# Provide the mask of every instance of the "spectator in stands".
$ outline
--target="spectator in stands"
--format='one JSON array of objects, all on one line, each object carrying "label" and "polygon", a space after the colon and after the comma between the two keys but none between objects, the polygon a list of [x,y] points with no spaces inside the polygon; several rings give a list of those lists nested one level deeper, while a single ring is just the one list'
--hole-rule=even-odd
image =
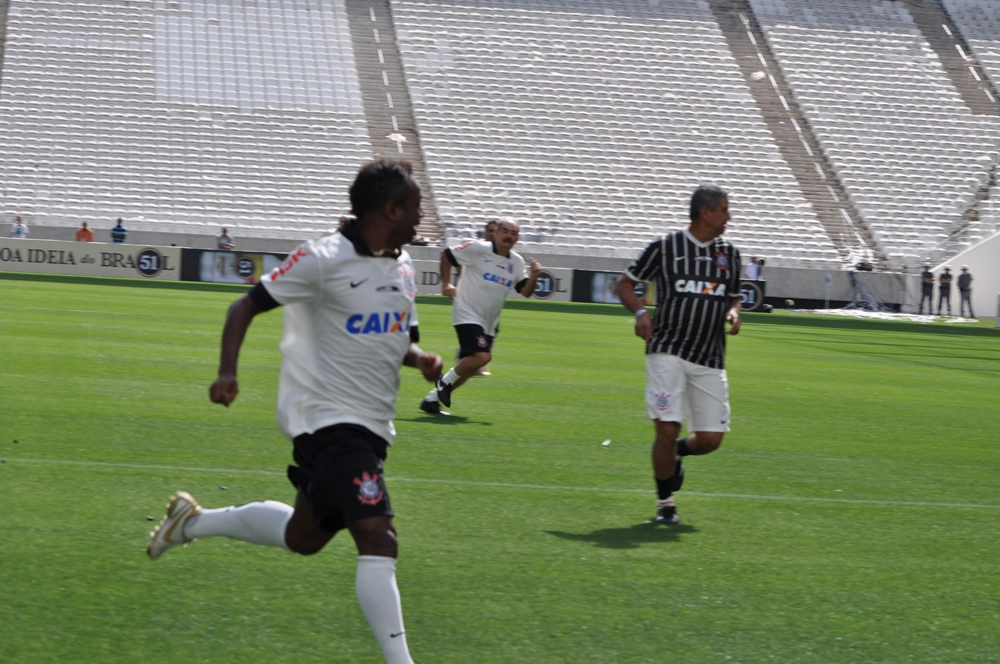
[{"label": "spectator in stands", "polygon": [[975,318],[973,311],[971,300],[971,284],[973,280],[971,273],[969,273],[967,264],[961,267],[962,273],[958,278],[958,286],[960,293],[960,316],[964,314],[964,309],[967,302],[970,318]]},{"label": "spectator in stands", "polygon": [[15,221],[11,228],[10,235],[11,238],[24,239],[28,238],[29,233],[28,228],[22,221],[21,216],[16,216]]},{"label": "spectator in stands", "polygon": [[83,221],[81,228],[77,230],[76,235],[76,242],[94,242],[94,235],[92,230],[88,228],[87,223]]},{"label": "spectator in stands", "polygon": [[746,279],[755,281],[759,279],[760,269],[760,265],[758,264],[758,260],[756,256],[751,256],[750,260],[745,269],[745,277]]},{"label": "spectator in stands", "polygon": [[117,218],[117,225],[111,229],[111,235],[113,243],[117,244],[121,244],[125,242],[128,234],[127,228],[123,226],[122,218]]},{"label": "spectator in stands", "polygon": [[918,311],[919,315],[923,313],[924,302],[927,301],[927,306],[928,316],[933,312],[933,294],[934,276],[930,269],[930,264],[925,264],[924,270],[921,274],[922,284],[922,295]]},{"label": "spectator in stands", "polygon": [[939,277],[939,290],[938,315],[942,315],[942,304],[946,302],[948,311],[948,316],[952,315],[950,300],[950,292],[953,276],[950,270],[950,266],[945,265],[943,273]]},{"label": "spectator in stands", "polygon": [[236,247],[233,239],[229,236],[226,228],[221,228],[221,234],[217,236],[217,248],[221,250],[232,250]]}]

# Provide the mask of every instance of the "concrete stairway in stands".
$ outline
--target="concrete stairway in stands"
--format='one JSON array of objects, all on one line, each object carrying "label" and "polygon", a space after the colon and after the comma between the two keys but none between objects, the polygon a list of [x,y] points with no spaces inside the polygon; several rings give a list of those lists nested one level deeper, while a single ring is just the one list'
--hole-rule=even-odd
[{"label": "concrete stairway in stands", "polygon": [[7,28],[7,20],[9,9],[9,0],[0,0],[0,89],[2,89],[3,81],[3,67]]},{"label": "concrete stairway in stands", "polygon": [[[938,56],[948,76],[974,115],[991,115],[1000,116],[1000,96],[983,71],[980,64],[943,6],[938,0],[906,0],[906,5],[918,27]],[[977,192],[975,202],[964,211],[962,223],[943,246],[943,255],[947,256],[965,249],[967,245],[966,235],[978,228],[980,219],[980,206],[988,199],[990,188],[995,185],[996,172],[994,168],[989,179]]]},{"label": "concrete stairway in stands", "polygon": [[418,230],[419,235],[435,245],[443,235],[423,157],[404,74],[388,0],[346,0],[346,5],[363,103],[374,156],[406,160],[412,163],[415,175],[422,188],[424,217]]},{"label": "concrete stairway in stands", "polygon": [[823,153],[807,121],[791,95],[783,76],[748,3],[744,0],[709,0],[709,4],[760,110],[785,160],[789,165],[805,197],[811,204],[826,232],[843,257],[869,257],[877,263],[884,263],[885,258],[848,198],[832,167]]},{"label": "concrete stairway in stands", "polygon": [[938,56],[948,76],[974,115],[1000,115],[1000,100],[981,67],[956,26],[951,20],[941,3],[936,0],[907,0],[905,4],[913,18],[915,23]]}]

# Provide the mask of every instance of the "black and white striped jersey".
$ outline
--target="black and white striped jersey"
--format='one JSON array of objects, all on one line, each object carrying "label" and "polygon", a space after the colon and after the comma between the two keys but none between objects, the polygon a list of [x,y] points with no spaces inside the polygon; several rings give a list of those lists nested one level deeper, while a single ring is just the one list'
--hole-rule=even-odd
[{"label": "black and white striped jersey", "polygon": [[719,369],[724,369],[725,341],[725,316],[732,298],[738,298],[741,261],[739,251],[720,237],[706,243],[699,242],[686,229],[672,233],[649,244],[638,259],[627,268],[626,275],[636,282],[653,281],[655,286],[657,308],[653,321],[653,336],[647,347],[647,353],[667,353],[696,364]]}]

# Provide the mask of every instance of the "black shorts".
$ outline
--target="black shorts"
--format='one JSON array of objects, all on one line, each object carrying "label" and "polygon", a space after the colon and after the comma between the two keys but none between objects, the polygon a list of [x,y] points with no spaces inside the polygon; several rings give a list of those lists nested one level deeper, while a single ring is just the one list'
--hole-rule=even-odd
[{"label": "black shorts", "polygon": [[460,347],[459,359],[464,358],[482,352],[490,352],[494,341],[494,336],[486,335],[484,330],[481,326],[473,324],[460,324],[454,326],[458,336]]},{"label": "black shorts", "polygon": [[338,424],[298,436],[293,441],[293,457],[296,464],[288,466],[288,478],[296,488],[301,488],[312,505],[316,522],[322,531],[334,533],[346,527],[347,522],[379,516],[393,516],[383,473],[383,463],[387,454],[387,442],[363,426],[352,424]]}]

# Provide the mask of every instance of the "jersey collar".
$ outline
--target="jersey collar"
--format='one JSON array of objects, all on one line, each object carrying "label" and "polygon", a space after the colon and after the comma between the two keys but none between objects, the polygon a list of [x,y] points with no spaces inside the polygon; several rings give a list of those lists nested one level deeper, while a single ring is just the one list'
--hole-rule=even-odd
[{"label": "jersey collar", "polygon": [[685,228],[682,232],[686,238],[697,246],[702,248],[706,248],[714,243],[715,239],[710,240],[707,242],[702,242],[698,240],[690,233],[689,229]]},{"label": "jersey collar", "polygon": [[377,256],[372,251],[365,240],[362,237],[355,221],[347,221],[340,233],[351,242],[358,254],[362,256],[398,258],[401,253],[399,249],[380,251]]}]

